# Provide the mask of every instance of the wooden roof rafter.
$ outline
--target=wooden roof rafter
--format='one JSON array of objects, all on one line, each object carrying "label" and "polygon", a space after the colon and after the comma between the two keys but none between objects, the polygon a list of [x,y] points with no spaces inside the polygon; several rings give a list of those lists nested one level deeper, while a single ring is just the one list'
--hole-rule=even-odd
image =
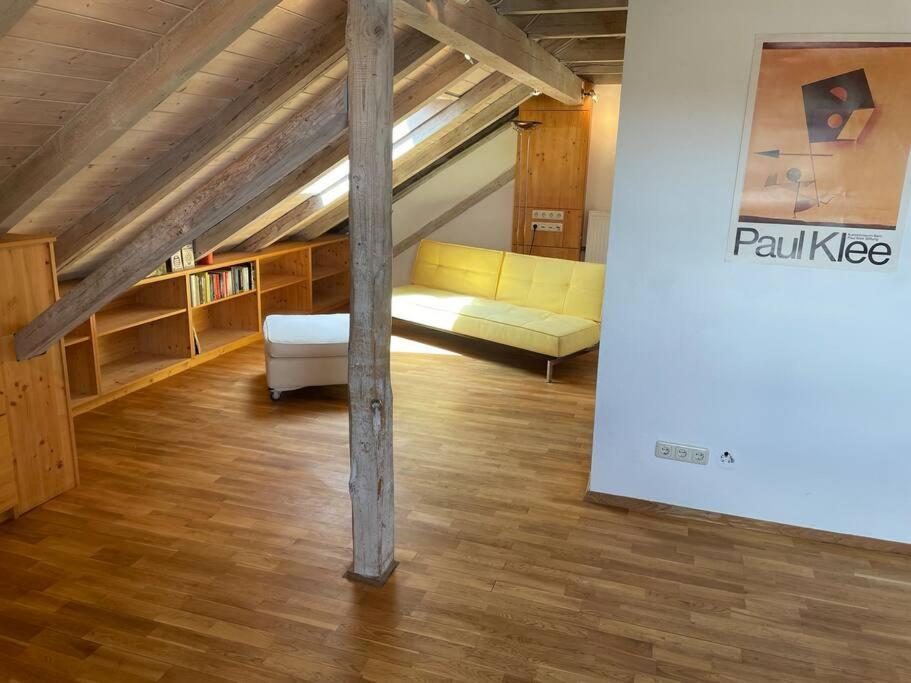
[{"label": "wooden roof rafter", "polygon": [[297,166],[318,153],[326,143],[337,140],[347,127],[347,82],[341,81],[324,97],[318,98],[314,104],[301,111],[265,141],[206,182],[204,186],[153,223],[135,240],[120,251],[117,258],[108,260],[83,280],[79,282],[60,299],[15,334],[16,358],[26,360],[40,354],[119,294],[141,279],[183,245],[193,240],[219,221],[236,210]]},{"label": "wooden roof rafter", "polygon": [[583,13],[595,13],[628,10],[629,0],[500,0],[493,5],[499,13],[503,15],[565,14],[578,12]]},{"label": "wooden roof rafter", "polygon": [[[430,167],[444,159],[455,149],[492,125],[496,124],[506,115],[512,112],[524,101],[533,95],[531,88],[512,82],[498,98],[482,100],[479,107],[468,110],[463,116],[455,117],[445,126],[436,131],[394,163],[393,181],[395,189],[401,187]],[[317,238],[344,222],[348,217],[347,204],[340,199],[326,211],[311,217],[299,226],[289,239],[296,240],[309,240]]]},{"label": "wooden roof rafter", "polygon": [[222,111],[206,121],[198,129],[161,157],[138,177],[118,191],[63,232],[58,239],[56,248],[58,270],[66,274],[67,268],[121,228],[178,187],[222,150],[265,119],[308,84],[321,76],[328,67],[345,56],[344,20],[340,20],[314,45],[300,46]]},{"label": "wooden roof rafter", "polygon": [[[628,0],[494,0],[493,5],[497,11],[525,31],[531,39],[541,41],[563,63],[584,80],[594,83],[621,83],[622,69],[614,68],[623,61],[628,10]],[[563,44],[555,43],[561,39],[569,40]]]},{"label": "wooden roof rafter", "polygon": [[578,104],[582,99],[583,82],[552,55],[527,36],[524,31],[506,18],[501,16],[487,2],[472,2],[464,4],[439,0],[395,0],[396,17],[413,27],[494,69],[532,88],[567,104]]},{"label": "wooden roof rafter", "polygon": [[[397,94],[394,101],[394,117],[397,122],[404,120],[418,109],[432,101],[475,67],[457,53],[452,53],[432,74],[422,79],[412,87]],[[344,200],[347,193],[333,202],[325,203],[321,200],[320,193],[316,193],[241,243],[239,250],[259,251],[283,239],[294,232],[299,225]],[[492,87],[487,80],[494,79],[493,89],[502,88],[502,82],[510,80],[500,76],[490,76],[477,86],[409,133],[408,137],[412,144],[417,144],[471,107],[476,106],[479,99],[485,97]],[[321,175],[345,158],[340,153],[326,159]],[[205,248],[210,244],[204,243],[200,247]]]},{"label": "wooden roof rafter", "polygon": [[37,206],[94,159],[173,92],[184,82],[278,4],[281,0],[205,0],[184,18],[175,27],[132,63],[106,88],[80,111],[60,130],[0,183],[0,235],[11,230]]},{"label": "wooden roof rafter", "polygon": [[[343,138],[332,144],[328,144],[322,152],[301,168],[295,169],[278,183],[199,237],[196,243],[197,252],[203,254],[217,249],[239,231],[281,203],[294,198],[302,189],[345,158],[347,154],[347,139]],[[437,73],[441,84],[434,83],[432,79],[422,79],[416,88],[403,90],[395,99],[395,117],[399,119],[407,116],[429,99],[441,88],[449,86],[452,81],[462,77],[472,66],[460,57],[456,62],[457,69],[453,70],[451,59]],[[446,48],[434,40],[420,33],[413,33],[396,45],[394,72],[396,82],[404,79],[418,66],[424,63],[429,56]],[[303,202],[306,198],[300,197],[289,205],[288,210]],[[425,90],[429,84],[432,90]]]},{"label": "wooden roof rafter", "polygon": [[5,0],[4,5],[0,9],[0,36],[5,35],[25,14],[30,9],[36,4],[37,0]]}]

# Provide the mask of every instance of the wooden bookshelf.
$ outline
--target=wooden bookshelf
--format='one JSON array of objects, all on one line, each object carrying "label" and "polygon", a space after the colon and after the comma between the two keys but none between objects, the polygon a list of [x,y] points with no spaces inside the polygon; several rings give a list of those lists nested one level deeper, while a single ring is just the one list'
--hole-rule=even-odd
[{"label": "wooden bookshelf", "polygon": [[[348,245],[347,236],[332,236],[309,242],[285,242],[256,253],[225,253],[216,256],[213,264],[144,279],[71,332],[64,340],[72,409],[74,416],[260,339],[265,316],[278,313],[309,314],[343,310],[349,302]],[[251,266],[255,275],[251,289],[192,306],[191,276],[234,267]],[[73,285],[61,282],[62,290]]]}]

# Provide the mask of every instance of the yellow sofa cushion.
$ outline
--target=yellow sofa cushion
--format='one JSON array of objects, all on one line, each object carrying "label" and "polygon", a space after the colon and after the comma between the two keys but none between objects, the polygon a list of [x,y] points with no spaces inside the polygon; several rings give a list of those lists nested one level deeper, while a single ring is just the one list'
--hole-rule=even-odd
[{"label": "yellow sofa cushion", "polygon": [[518,305],[563,314],[585,318],[600,323],[605,271],[604,265],[510,253],[505,253],[496,294],[496,300]]},{"label": "yellow sofa cushion", "polygon": [[597,345],[600,335],[600,325],[588,319],[520,306],[500,301],[416,285],[407,285],[393,289],[392,306],[393,317],[450,332],[482,339],[555,357],[564,356]]},{"label": "yellow sofa cushion", "polygon": [[494,299],[504,252],[445,243],[429,240],[425,240],[420,243],[412,271],[412,284],[474,296]]}]

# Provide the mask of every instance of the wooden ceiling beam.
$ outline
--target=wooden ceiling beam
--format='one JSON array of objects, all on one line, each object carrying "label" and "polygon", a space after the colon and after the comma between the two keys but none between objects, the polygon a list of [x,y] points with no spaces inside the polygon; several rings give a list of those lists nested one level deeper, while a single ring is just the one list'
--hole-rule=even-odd
[{"label": "wooden ceiling beam", "polygon": [[0,9],[0,37],[4,36],[25,14],[25,13],[35,5],[37,0],[4,0],[4,4]]},{"label": "wooden ceiling beam", "polygon": [[249,130],[263,121],[345,55],[344,18],[340,20],[317,44],[300,47],[221,111],[157,160],[153,164],[58,236],[56,251],[58,271],[65,274],[68,268],[179,187],[217,155],[241,137]]},{"label": "wooden ceiling beam", "polygon": [[567,104],[578,104],[582,99],[583,82],[558,60],[526,35],[521,29],[506,18],[499,15],[487,2],[479,1],[462,4],[445,0],[395,0],[396,15],[398,19],[517,81]]},{"label": "wooden ceiling beam", "polygon": [[[303,168],[298,169],[282,182],[200,237],[196,244],[197,254],[204,254],[216,249],[240,230],[284,202],[288,202],[288,211],[294,211],[296,215],[279,217],[263,229],[270,231],[262,236],[276,234],[283,236],[298,223],[294,217],[311,209],[318,209],[319,200],[305,200],[306,208],[294,203],[295,194],[345,158],[347,154],[347,140],[342,140],[337,144],[328,146],[324,151]],[[394,115],[396,122],[405,119],[453,84],[467,75],[474,67],[458,53],[453,53],[439,64],[431,73],[423,76],[412,85],[396,94],[394,100]],[[426,52],[416,51],[410,47],[414,42],[430,41],[434,46],[443,46],[419,32],[407,39],[401,51],[397,49],[393,76],[398,82],[417,65],[426,61]]]},{"label": "wooden ceiling beam", "polygon": [[15,334],[16,355],[19,360],[26,360],[40,354],[118,295],[143,278],[182,246],[191,242],[205,231],[280,180],[293,169],[314,156],[327,144],[339,138],[347,127],[347,83],[342,81],[312,105],[297,113],[266,140],[210,179],[192,194],[150,225],[135,239],[114,253],[97,269]]},{"label": "wooden ceiling beam", "polygon": [[[408,142],[415,150],[428,140],[439,135],[456,122],[484,108],[507,91],[514,87],[514,83],[507,77],[499,74],[489,76],[462,97],[411,131],[407,137]],[[290,217],[283,216],[247,239],[238,246],[239,250],[257,252],[283,239],[298,230],[301,224],[327,212],[346,201],[347,192],[332,202],[324,203],[317,198],[305,200],[306,208],[295,207]],[[393,162],[394,169],[400,164],[400,158]],[[436,79],[427,78],[431,82]]]},{"label": "wooden ceiling beam", "polygon": [[581,13],[538,15],[528,21],[518,24],[532,39],[589,38],[611,38],[624,37],[626,33],[626,12],[621,12],[603,13]]},{"label": "wooden ceiling beam", "polygon": [[588,39],[577,40],[560,50],[558,54],[561,61],[572,66],[585,63],[622,63],[624,59],[625,47],[625,38],[592,38]]},{"label": "wooden ceiling beam", "polygon": [[496,7],[497,11],[503,15],[557,14],[575,12],[584,12],[588,13],[627,10],[629,4],[628,0],[502,0]]},{"label": "wooden ceiling beam", "polygon": [[172,30],[122,72],[116,79],[0,184],[0,235],[13,228],[56,190],[91,162],[214,57],[269,11],[279,4],[280,0],[205,0]]},{"label": "wooden ceiling beam", "polygon": [[593,85],[618,85],[622,84],[622,73],[615,74],[610,74],[592,75],[589,79]]},{"label": "wooden ceiling beam", "polygon": [[578,64],[572,66],[574,72],[582,76],[599,75],[613,75],[622,74],[623,70],[623,62],[613,63],[598,64],[594,63],[588,64]]}]

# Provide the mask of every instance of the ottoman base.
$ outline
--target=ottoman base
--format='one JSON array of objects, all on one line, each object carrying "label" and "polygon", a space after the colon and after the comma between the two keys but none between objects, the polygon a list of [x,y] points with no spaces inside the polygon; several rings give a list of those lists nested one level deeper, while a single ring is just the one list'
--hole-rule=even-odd
[{"label": "ottoman base", "polygon": [[282,392],[294,390],[312,386],[319,386],[347,384],[348,362],[347,356],[339,357],[291,358],[276,358],[268,357],[266,365],[267,383],[273,399],[277,400]]}]

